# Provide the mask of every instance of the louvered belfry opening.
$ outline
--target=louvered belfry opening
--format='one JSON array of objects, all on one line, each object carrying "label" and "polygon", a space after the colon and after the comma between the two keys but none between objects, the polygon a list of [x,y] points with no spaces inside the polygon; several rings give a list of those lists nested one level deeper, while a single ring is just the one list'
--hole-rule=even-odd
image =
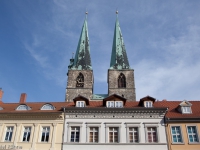
[{"label": "louvered belfry opening", "polygon": [[124,74],[122,73],[121,72],[118,78],[118,88],[126,88],[126,78]]},{"label": "louvered belfry opening", "polygon": [[79,73],[79,74],[76,80],[76,87],[84,87],[84,77],[82,73]]}]

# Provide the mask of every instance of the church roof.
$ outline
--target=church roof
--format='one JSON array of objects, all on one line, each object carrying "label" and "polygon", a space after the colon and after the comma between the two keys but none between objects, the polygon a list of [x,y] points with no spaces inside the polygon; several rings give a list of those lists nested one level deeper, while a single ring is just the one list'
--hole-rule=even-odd
[{"label": "church roof", "polygon": [[91,60],[90,53],[89,37],[88,35],[87,18],[87,14],[86,12],[86,17],[84,21],[84,24],[83,24],[81,33],[78,44],[75,56],[75,58],[70,60],[70,62],[69,69],[76,70],[92,70]]},{"label": "church roof", "polygon": [[[118,15],[117,15],[115,26],[113,41],[112,51],[110,65],[110,69],[130,69],[130,68],[127,55],[126,52],[125,45],[123,39],[122,33],[120,27],[118,19]],[[118,11],[116,13],[118,14]]]}]

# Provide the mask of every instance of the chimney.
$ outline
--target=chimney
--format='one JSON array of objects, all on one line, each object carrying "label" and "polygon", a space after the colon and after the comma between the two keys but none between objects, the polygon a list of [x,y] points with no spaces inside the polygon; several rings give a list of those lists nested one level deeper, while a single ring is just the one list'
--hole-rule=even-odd
[{"label": "chimney", "polygon": [[22,93],[20,99],[20,103],[26,103],[26,97],[27,97],[26,93]]},{"label": "chimney", "polygon": [[2,88],[0,88],[0,103],[2,103],[2,101],[3,93]]}]

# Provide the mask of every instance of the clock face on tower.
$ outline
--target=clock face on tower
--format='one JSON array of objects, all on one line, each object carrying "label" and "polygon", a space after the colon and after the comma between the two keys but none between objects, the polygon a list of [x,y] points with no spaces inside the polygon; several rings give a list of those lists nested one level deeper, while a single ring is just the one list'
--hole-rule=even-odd
[{"label": "clock face on tower", "polygon": [[76,80],[76,87],[84,87],[84,77],[82,73],[79,73],[79,74]]}]

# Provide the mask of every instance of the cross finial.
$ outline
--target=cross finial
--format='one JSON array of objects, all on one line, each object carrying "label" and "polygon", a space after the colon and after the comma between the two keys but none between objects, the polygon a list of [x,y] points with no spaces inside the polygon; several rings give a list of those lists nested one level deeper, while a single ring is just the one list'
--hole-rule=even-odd
[{"label": "cross finial", "polygon": [[73,51],[72,54],[72,58],[73,60],[74,53]]}]

